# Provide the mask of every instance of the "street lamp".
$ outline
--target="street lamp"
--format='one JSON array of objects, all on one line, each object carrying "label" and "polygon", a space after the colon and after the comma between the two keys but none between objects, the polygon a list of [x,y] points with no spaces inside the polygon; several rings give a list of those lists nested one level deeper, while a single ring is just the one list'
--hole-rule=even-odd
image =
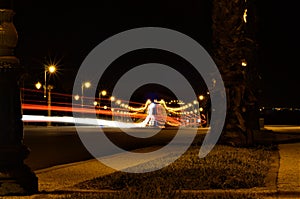
[{"label": "street lamp", "polygon": [[50,74],[52,74],[56,72],[56,66],[54,65],[50,65],[45,67],[44,76],[44,82],[45,80],[44,87],[44,98],[46,98],[47,83],[47,72]]},{"label": "street lamp", "polygon": [[[51,91],[53,88],[53,86],[52,85],[48,85],[47,87],[48,93],[48,102],[47,100],[48,108],[48,117],[52,116],[51,115]],[[36,88],[39,89],[43,86],[42,85],[40,82],[37,82],[35,85]],[[51,126],[51,122],[49,120],[47,123],[47,126]],[[45,84],[44,87],[45,89]]]},{"label": "street lamp", "polygon": [[[105,90],[101,90],[103,91],[99,92],[99,108],[101,111],[101,104],[100,106],[101,102],[101,96],[106,96],[107,95],[107,91]],[[100,116],[100,115],[99,114],[99,116]]]},{"label": "street lamp", "polygon": [[242,60],[242,61],[241,65],[245,67],[247,66],[247,64],[246,60]]},{"label": "street lamp", "polygon": [[51,65],[48,67],[48,70],[50,73],[54,73],[56,70],[56,66],[55,65]]},{"label": "street lamp", "polygon": [[[55,73],[56,71],[56,66],[52,64],[53,65],[50,65],[45,67],[44,76],[45,80],[44,89],[44,98],[46,98],[46,92],[48,89],[48,102],[47,100],[48,108],[48,117],[52,116],[51,115],[51,91],[53,88],[53,86],[49,85],[47,87],[47,73],[48,71],[49,75]],[[47,122],[47,126],[51,126],[51,122]]]},{"label": "street lamp", "polygon": [[111,96],[110,99],[112,102],[115,101],[115,97],[113,96]]},{"label": "street lamp", "polygon": [[74,98],[76,101],[79,100],[80,96],[79,95],[75,95]]},{"label": "street lamp", "polygon": [[106,96],[107,95],[107,91],[105,90],[101,90],[103,91],[99,92],[99,108],[101,108],[100,105],[101,100],[101,96]]},{"label": "street lamp", "polygon": [[39,89],[43,86],[42,85],[40,82],[37,82],[35,85],[36,88]]},{"label": "street lamp", "polygon": [[90,88],[91,86],[91,84],[88,80],[87,82],[83,82],[81,86],[81,105],[83,108],[83,102],[84,88]]},{"label": "street lamp", "polygon": [[0,78],[1,82],[0,87],[0,94],[1,98],[0,103],[0,179],[0,197],[4,199],[6,195],[31,195],[39,192],[38,187],[38,179],[33,171],[25,164],[27,163],[23,160],[27,158],[30,151],[23,141],[24,141],[24,130],[22,118],[22,107],[19,89],[20,89],[19,80],[23,68],[18,64],[20,59],[13,54],[18,40],[18,34],[13,22],[15,13],[15,6],[12,5],[14,1],[8,0],[3,0],[0,4],[0,49]]},{"label": "street lamp", "polygon": [[202,96],[201,94],[199,97],[199,100],[203,100],[204,98],[203,94]]},{"label": "street lamp", "polygon": [[106,90],[102,90],[101,93],[102,96],[106,96],[107,92]]}]

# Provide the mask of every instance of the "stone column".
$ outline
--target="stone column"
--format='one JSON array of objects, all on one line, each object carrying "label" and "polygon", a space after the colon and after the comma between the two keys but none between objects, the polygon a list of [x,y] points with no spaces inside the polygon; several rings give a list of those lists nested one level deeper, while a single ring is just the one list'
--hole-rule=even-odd
[{"label": "stone column", "polygon": [[13,23],[14,10],[12,10],[10,1],[1,1],[0,4],[0,195],[26,195],[34,193],[38,191],[38,179],[28,166],[24,164],[24,159],[28,156],[29,152],[28,148],[23,143],[23,127],[20,94],[20,90],[18,81],[22,72],[22,68],[17,57],[14,56],[14,48],[16,47],[18,38],[17,32]]}]

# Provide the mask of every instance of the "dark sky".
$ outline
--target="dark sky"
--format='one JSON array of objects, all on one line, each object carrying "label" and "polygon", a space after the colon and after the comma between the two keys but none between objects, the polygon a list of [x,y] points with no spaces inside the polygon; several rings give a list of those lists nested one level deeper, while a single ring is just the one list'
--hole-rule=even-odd
[{"label": "dark sky", "polygon": [[[210,29],[209,0],[174,1],[169,0],[139,1],[135,0],[111,1],[95,1],[87,0],[83,2],[56,0],[49,1],[25,0],[15,0],[14,7],[16,14],[14,18],[19,35],[19,42],[15,52],[30,73],[27,83],[30,87],[32,79],[42,77],[43,71],[43,63],[50,60],[60,60],[60,74],[55,80],[65,92],[71,92],[72,82],[81,63],[88,53],[103,40],[121,31],[142,26],[159,26],[178,30],[192,37],[205,47],[210,47]],[[257,9],[259,16],[259,40],[260,44],[259,59],[259,68],[262,78],[262,89],[261,106],[299,106],[300,96],[297,86],[300,85],[298,53],[300,32],[297,27],[299,23],[296,1],[289,0],[282,2],[267,0],[258,1]]]},{"label": "dark sky", "polygon": [[300,103],[300,95],[297,87],[300,85],[299,70],[300,65],[298,59],[299,56],[300,34],[299,28],[297,28],[297,24],[299,24],[298,8],[293,0],[288,0],[283,2],[266,0],[260,2],[261,22],[260,26],[261,42],[260,46],[261,48],[261,63],[260,67],[262,72],[263,82],[262,80],[263,96],[263,101],[266,106],[276,105],[277,106],[295,106],[299,107]]}]

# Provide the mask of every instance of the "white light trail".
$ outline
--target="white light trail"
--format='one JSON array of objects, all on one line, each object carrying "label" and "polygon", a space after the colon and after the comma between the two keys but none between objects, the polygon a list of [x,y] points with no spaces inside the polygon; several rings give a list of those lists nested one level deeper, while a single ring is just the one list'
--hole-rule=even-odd
[{"label": "white light trail", "polygon": [[123,128],[128,128],[145,127],[145,125],[142,121],[142,123],[128,123],[115,121],[99,119],[81,118],[76,118],[76,121],[74,117],[62,116],[64,117],[52,116],[32,115],[23,115],[22,120],[24,122],[50,122],[69,123],[73,123],[80,124],[90,125],[97,126],[116,127]]}]

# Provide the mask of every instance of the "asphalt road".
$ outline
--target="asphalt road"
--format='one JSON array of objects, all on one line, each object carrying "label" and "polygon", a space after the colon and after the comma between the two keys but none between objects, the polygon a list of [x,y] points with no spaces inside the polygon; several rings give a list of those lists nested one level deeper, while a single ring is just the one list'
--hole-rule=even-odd
[{"label": "asphalt road", "polygon": [[[46,127],[24,126],[24,143],[31,151],[25,162],[32,170],[36,170],[58,165],[80,161],[86,160],[94,158],[87,150],[80,140],[75,127],[71,126],[67,127]],[[177,132],[177,129],[164,129],[156,134],[153,134],[153,129],[129,129],[130,135],[127,134],[115,128],[105,128],[104,132],[109,139],[116,145],[123,149],[130,150],[152,146],[163,146],[171,141]],[[86,127],[82,126],[80,131],[91,135],[99,132],[99,127]],[[198,135],[205,135],[208,129],[198,129]],[[185,129],[185,134],[187,138],[194,129]]]}]

